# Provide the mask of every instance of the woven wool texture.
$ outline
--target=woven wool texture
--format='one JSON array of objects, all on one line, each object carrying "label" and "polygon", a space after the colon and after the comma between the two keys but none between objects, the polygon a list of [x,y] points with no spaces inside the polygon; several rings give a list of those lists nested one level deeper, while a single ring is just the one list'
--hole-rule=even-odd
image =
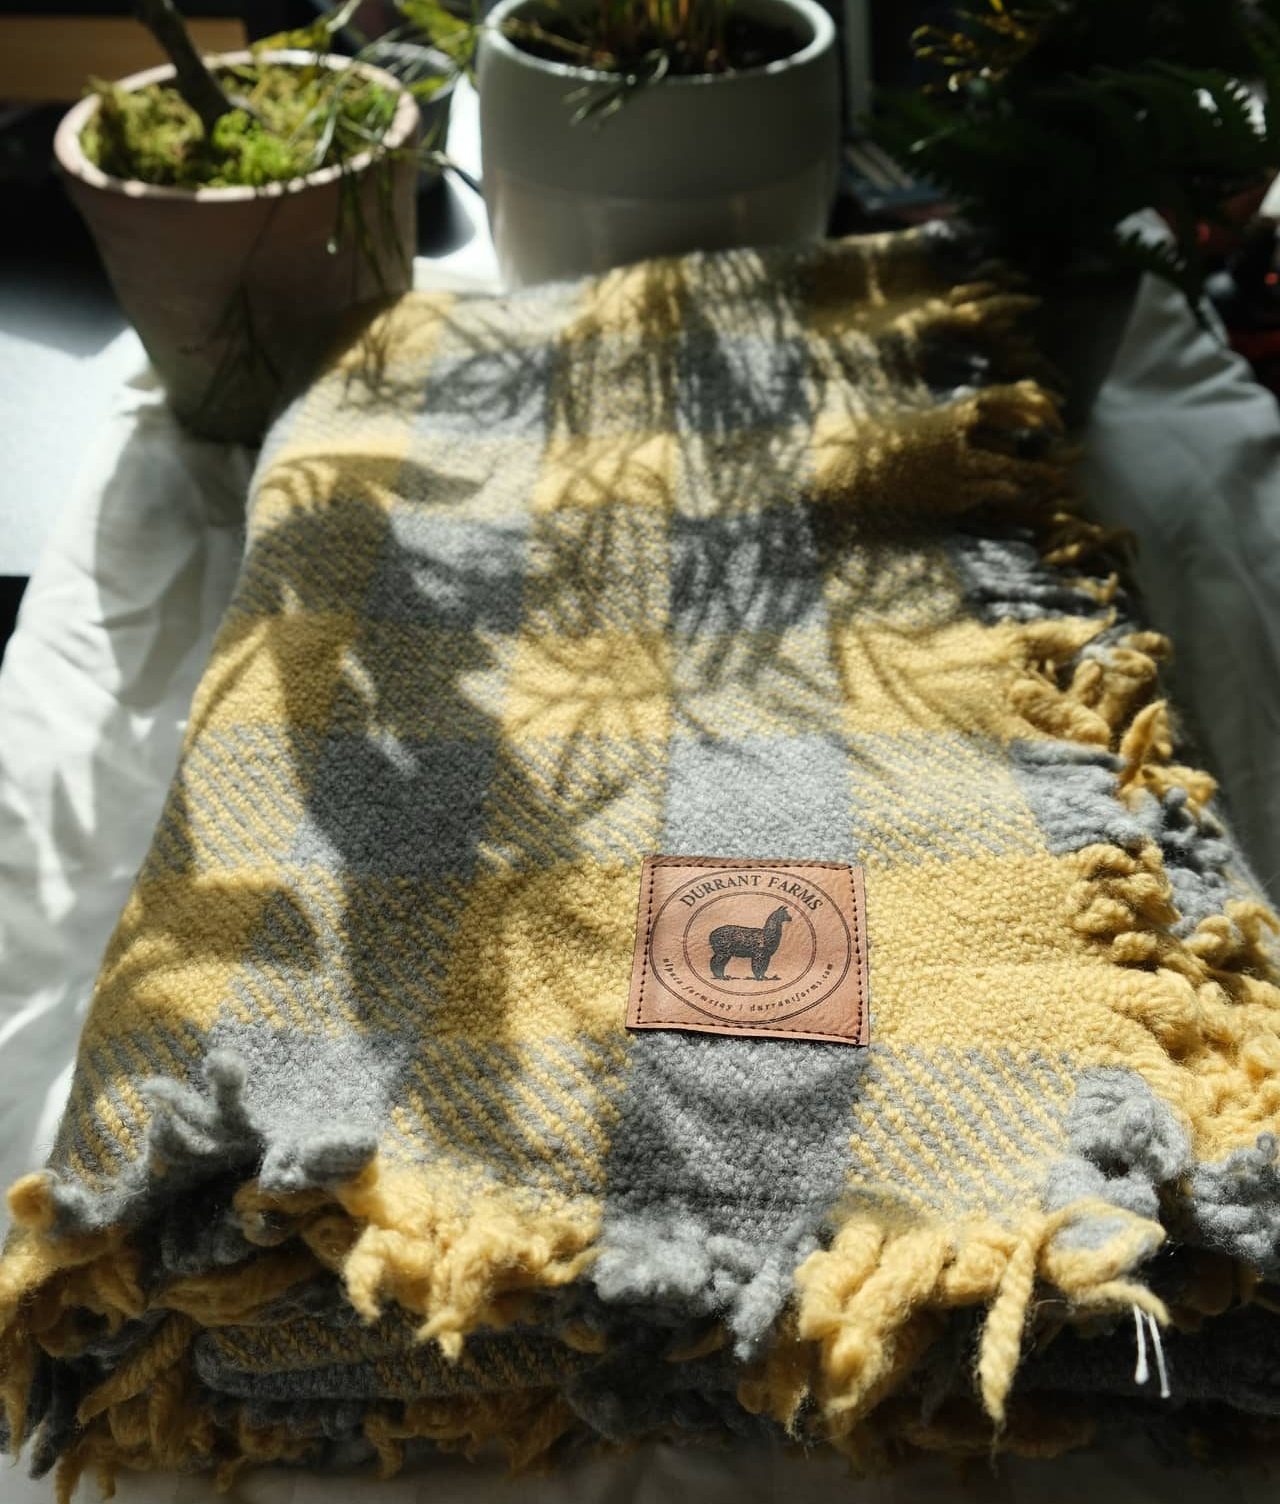
[{"label": "woven wool texture", "polygon": [[[1015,326],[1029,301],[969,272],[951,243],[914,233],[776,254],[745,252],[658,262],[502,299],[410,295],[377,319],[275,426],[253,486],[244,570],[193,706],[183,757],[149,855],[104,961],[51,1165],[10,1192],[16,1228],[0,1271],[0,1358],[10,1438],[69,1490],[84,1468],[213,1467],[224,1482],[253,1460],[400,1462],[434,1446],[502,1447],[516,1464],[649,1434],[780,1435],[866,1459],[913,1446],[1049,1449],[1089,1440],[1105,1417],[1175,1415],[1182,1431],[1280,1411],[1280,1326],[1264,1287],[1280,1273],[1280,996],[1265,948],[1270,925],[1215,809],[1212,780],[1182,763],[1156,674],[1164,643],[1133,625],[1107,537],[1071,512],[1058,413]],[[624,1029],[641,864],[649,853],[857,863],[865,869],[872,1019],[870,1047]],[[1170,1406],[1133,1378],[1134,1340],[1165,1327]]]}]

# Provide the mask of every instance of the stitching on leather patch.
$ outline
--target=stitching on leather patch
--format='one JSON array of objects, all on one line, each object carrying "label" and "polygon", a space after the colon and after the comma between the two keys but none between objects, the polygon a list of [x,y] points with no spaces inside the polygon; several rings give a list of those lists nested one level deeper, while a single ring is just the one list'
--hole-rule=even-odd
[{"label": "stitching on leather patch", "polygon": [[864,1046],[869,1043],[869,983],[863,871],[844,863],[657,855],[646,857],[642,868],[632,973],[625,1024],[632,1029],[673,1029],[763,1038],[816,1040]]}]

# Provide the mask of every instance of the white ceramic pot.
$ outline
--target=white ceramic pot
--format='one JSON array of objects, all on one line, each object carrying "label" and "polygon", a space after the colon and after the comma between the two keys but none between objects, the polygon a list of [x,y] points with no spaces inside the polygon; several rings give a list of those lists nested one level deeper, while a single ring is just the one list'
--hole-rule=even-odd
[{"label": "white ceramic pot", "polygon": [[509,285],[524,285],[599,270],[656,255],[740,245],[777,245],[809,241],[823,235],[836,183],[840,126],[838,70],[833,22],[815,0],[736,0],[736,15],[793,30],[797,48],[785,60],[731,74],[667,78],[638,89],[608,118],[574,123],[575,91],[617,84],[612,75],[545,60],[523,50],[502,30],[504,21],[537,12],[538,0],[500,0],[485,24],[478,65],[484,191],[500,268]]},{"label": "white ceramic pot", "polygon": [[[261,187],[172,188],[112,177],[87,160],[80,136],[99,103],[94,95],[82,100],[62,119],[53,144],[72,199],[89,223],[121,307],[133,323],[178,415],[195,431],[213,438],[258,440],[274,409],[302,383],[357,304],[403,291],[410,285],[416,236],[417,105],[388,73],[338,57],[322,59],[333,70],[356,65],[401,96],[382,146],[293,181]],[[132,90],[173,77],[173,68],[162,66],[124,78],[119,87]],[[310,52],[267,53],[268,61],[313,63]],[[249,62],[249,52],[210,60],[215,64]],[[351,229],[356,205],[367,233],[359,238]]]}]

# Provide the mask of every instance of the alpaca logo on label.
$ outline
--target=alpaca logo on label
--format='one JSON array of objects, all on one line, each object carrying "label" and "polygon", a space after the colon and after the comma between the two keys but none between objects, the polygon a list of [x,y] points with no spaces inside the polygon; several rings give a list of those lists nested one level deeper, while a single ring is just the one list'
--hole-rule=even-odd
[{"label": "alpaca logo on label", "polygon": [[660,857],[645,861],[628,1023],[633,1028],[681,1028],[695,1031],[831,1039],[865,1044],[867,972],[863,930],[861,873],[844,864],[747,861]]}]

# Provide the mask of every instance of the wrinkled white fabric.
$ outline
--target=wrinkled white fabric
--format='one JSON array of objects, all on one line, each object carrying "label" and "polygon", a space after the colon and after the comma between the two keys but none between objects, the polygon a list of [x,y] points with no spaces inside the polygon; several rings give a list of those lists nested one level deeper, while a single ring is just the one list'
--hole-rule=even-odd
[{"label": "wrinkled white fabric", "polygon": [[78,482],[30,583],[0,671],[0,1177],[7,1183],[42,1158],[61,1110],[74,1043],[103,948],[140,864],[176,759],[188,704],[238,569],[251,450],[197,440],[182,432],[144,378],[122,392],[115,413],[92,443]]},{"label": "wrinkled white fabric", "polygon": [[[140,862],[173,770],[190,697],[237,570],[250,451],[195,440],[178,429],[145,379],[122,391],[116,413],[92,445],[74,493],[32,580],[0,673],[0,1178],[7,1183],[42,1159],[61,1109],[80,1022],[103,947]],[[1224,778],[1237,826],[1265,881],[1280,872],[1280,433],[1276,405],[1162,287],[1146,283],[1089,432],[1085,476],[1102,517],[1139,534],[1150,615],[1180,642],[1179,686],[1212,761]],[[667,1504],[670,1499],[881,1503],[971,1500],[948,1461],[927,1461],[901,1475],[854,1484],[834,1461],[801,1464],[758,1446],[709,1451],[652,1446],[515,1486],[521,1504]],[[1038,1464],[1006,1462],[978,1483],[984,1502],[1035,1496],[1043,1504],[1093,1497],[1101,1504],[1161,1504],[1185,1487],[1185,1473],[1160,1465],[1137,1440],[1126,1450]],[[490,1501],[499,1486],[495,1470],[448,1461],[424,1475],[384,1484],[270,1470],[236,1485],[245,1504],[393,1504]],[[137,1504],[203,1504],[215,1497],[205,1478],[122,1479],[119,1497]],[[1265,1478],[1197,1474],[1195,1492],[1205,1503],[1270,1499]],[[2,1504],[48,1504],[51,1487],[0,1471]]]}]

